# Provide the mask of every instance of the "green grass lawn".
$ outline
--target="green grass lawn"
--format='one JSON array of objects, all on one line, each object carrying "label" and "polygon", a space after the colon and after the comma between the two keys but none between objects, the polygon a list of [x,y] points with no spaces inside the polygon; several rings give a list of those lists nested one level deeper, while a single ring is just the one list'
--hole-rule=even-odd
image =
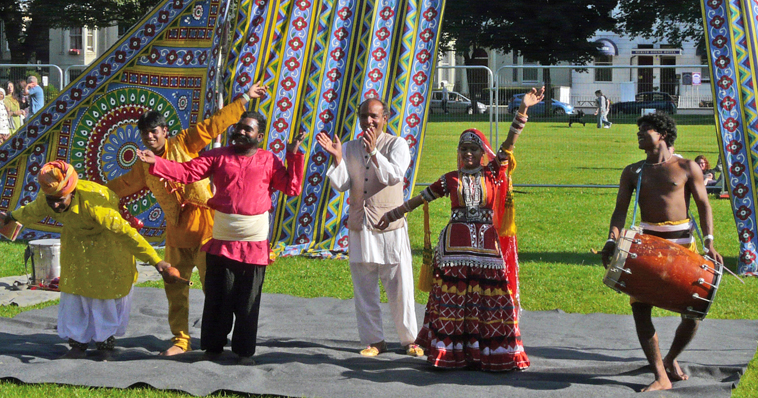
[{"label": "green grass lawn", "polygon": [[[578,188],[535,188],[517,187],[516,200],[521,280],[522,306],[528,310],[549,310],[558,308],[571,313],[595,313],[630,314],[627,297],[614,292],[602,284],[603,270],[599,257],[589,251],[603,247],[616,193],[616,189]],[[514,176],[515,184],[616,184],[623,166],[644,157],[637,147],[633,119],[615,120],[612,129],[596,129],[593,125],[568,127],[564,120],[531,121],[520,138],[515,153],[519,164]],[[352,297],[352,285],[347,261],[296,258],[280,258],[267,272],[264,291],[306,297],[326,296],[346,299]],[[432,182],[455,167],[455,149],[460,132],[469,126],[488,131],[488,121],[479,117],[477,121],[463,120],[428,123],[417,182]],[[730,276],[725,276],[708,318],[729,319],[758,319],[758,280],[747,278],[745,286]],[[126,390],[97,389],[49,385],[18,385],[3,381],[0,385],[0,396],[19,397],[43,395],[89,397],[104,395],[119,397],[172,397],[185,395],[142,388]],[[714,129],[707,119],[696,125],[689,119],[683,119],[675,150],[690,159],[703,152],[714,163],[718,155]],[[739,247],[729,201],[711,198],[716,228],[715,244],[732,270],[736,266]],[[0,276],[17,275],[23,272],[23,245],[1,242],[0,247]],[[410,233],[414,255],[414,269],[418,272],[423,244],[422,213],[420,209],[409,215]],[[733,393],[734,397],[758,397],[758,355],[752,361],[738,388]],[[433,238],[446,223],[449,216],[449,200],[441,199],[430,204]],[[15,316],[21,309],[0,307],[0,316]],[[426,303],[426,294],[418,291],[415,299],[420,303]],[[656,309],[655,316],[676,316],[668,312]],[[507,123],[501,123],[501,138],[507,131]],[[529,353],[529,335],[522,337]],[[161,287],[161,281],[147,285]]]}]

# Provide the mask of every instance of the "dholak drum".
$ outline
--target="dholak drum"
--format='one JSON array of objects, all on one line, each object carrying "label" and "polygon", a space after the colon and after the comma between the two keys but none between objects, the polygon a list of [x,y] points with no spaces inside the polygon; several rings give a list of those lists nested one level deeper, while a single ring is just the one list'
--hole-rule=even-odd
[{"label": "dholak drum", "polygon": [[703,319],[707,314],[714,300],[723,271],[723,265],[715,264],[696,253],[662,238],[624,229],[621,233],[610,265],[607,270],[603,281],[606,285],[619,292],[624,293],[642,302],[661,308],[679,313],[688,318]]},{"label": "dholak drum", "polygon": [[54,279],[60,276],[60,239],[42,239],[28,242],[28,246],[26,250],[25,259],[30,259],[32,267],[32,283],[36,285],[40,283],[47,284]]}]

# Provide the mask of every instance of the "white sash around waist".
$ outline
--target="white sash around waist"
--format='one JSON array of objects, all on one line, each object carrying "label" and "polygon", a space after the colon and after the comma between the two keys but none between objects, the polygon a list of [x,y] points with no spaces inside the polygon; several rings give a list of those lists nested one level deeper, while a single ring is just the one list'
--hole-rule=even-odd
[{"label": "white sash around waist", "polygon": [[254,242],[267,240],[269,231],[269,212],[264,212],[263,214],[255,215],[225,214],[217,210],[214,216],[213,238],[218,240],[229,241],[250,241]]}]

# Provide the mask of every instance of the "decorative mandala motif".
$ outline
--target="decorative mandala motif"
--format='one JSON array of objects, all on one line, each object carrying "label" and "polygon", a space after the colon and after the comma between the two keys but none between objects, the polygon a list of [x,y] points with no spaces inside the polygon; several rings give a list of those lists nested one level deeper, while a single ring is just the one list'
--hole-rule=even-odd
[{"label": "decorative mandala motif", "polygon": [[82,178],[102,184],[127,172],[136,159],[136,148],[143,148],[136,125],[140,115],[147,111],[153,110],[163,113],[170,127],[180,125],[177,113],[170,102],[154,91],[141,88],[120,88],[105,94],[93,103],[74,128],[71,162],[77,170],[84,170]]},{"label": "decorative mandala motif", "polygon": [[[103,95],[91,105],[73,129],[73,142],[70,162],[80,173],[80,178],[103,184],[128,172],[137,160],[136,151],[144,148],[137,125],[140,115],[147,111],[154,110],[163,113],[171,131],[171,126],[181,126],[176,111],[169,101],[156,92],[147,89],[130,87],[116,89]],[[157,203],[154,196],[144,189],[126,205],[131,213],[139,216]]]}]

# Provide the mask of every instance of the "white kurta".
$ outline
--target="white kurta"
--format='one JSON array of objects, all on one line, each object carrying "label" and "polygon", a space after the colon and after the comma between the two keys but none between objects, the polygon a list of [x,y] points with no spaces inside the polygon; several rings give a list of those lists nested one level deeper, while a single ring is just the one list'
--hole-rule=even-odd
[{"label": "white kurta", "polygon": [[[373,344],[384,340],[379,303],[380,296],[378,282],[380,277],[385,288],[396,328],[402,345],[413,344],[418,331],[415,310],[412,261],[407,225],[391,231],[375,231],[364,215],[361,231],[349,230],[349,259],[353,281],[356,311],[359,333],[362,344]],[[376,153],[377,165],[373,162],[364,149],[359,138],[343,144],[343,161],[337,166],[332,165],[327,172],[331,186],[340,192],[358,190],[364,190],[367,173],[374,173],[382,184],[391,185],[402,183],[410,162],[410,154],[407,142],[401,139],[395,140],[386,156],[381,153]]]}]

